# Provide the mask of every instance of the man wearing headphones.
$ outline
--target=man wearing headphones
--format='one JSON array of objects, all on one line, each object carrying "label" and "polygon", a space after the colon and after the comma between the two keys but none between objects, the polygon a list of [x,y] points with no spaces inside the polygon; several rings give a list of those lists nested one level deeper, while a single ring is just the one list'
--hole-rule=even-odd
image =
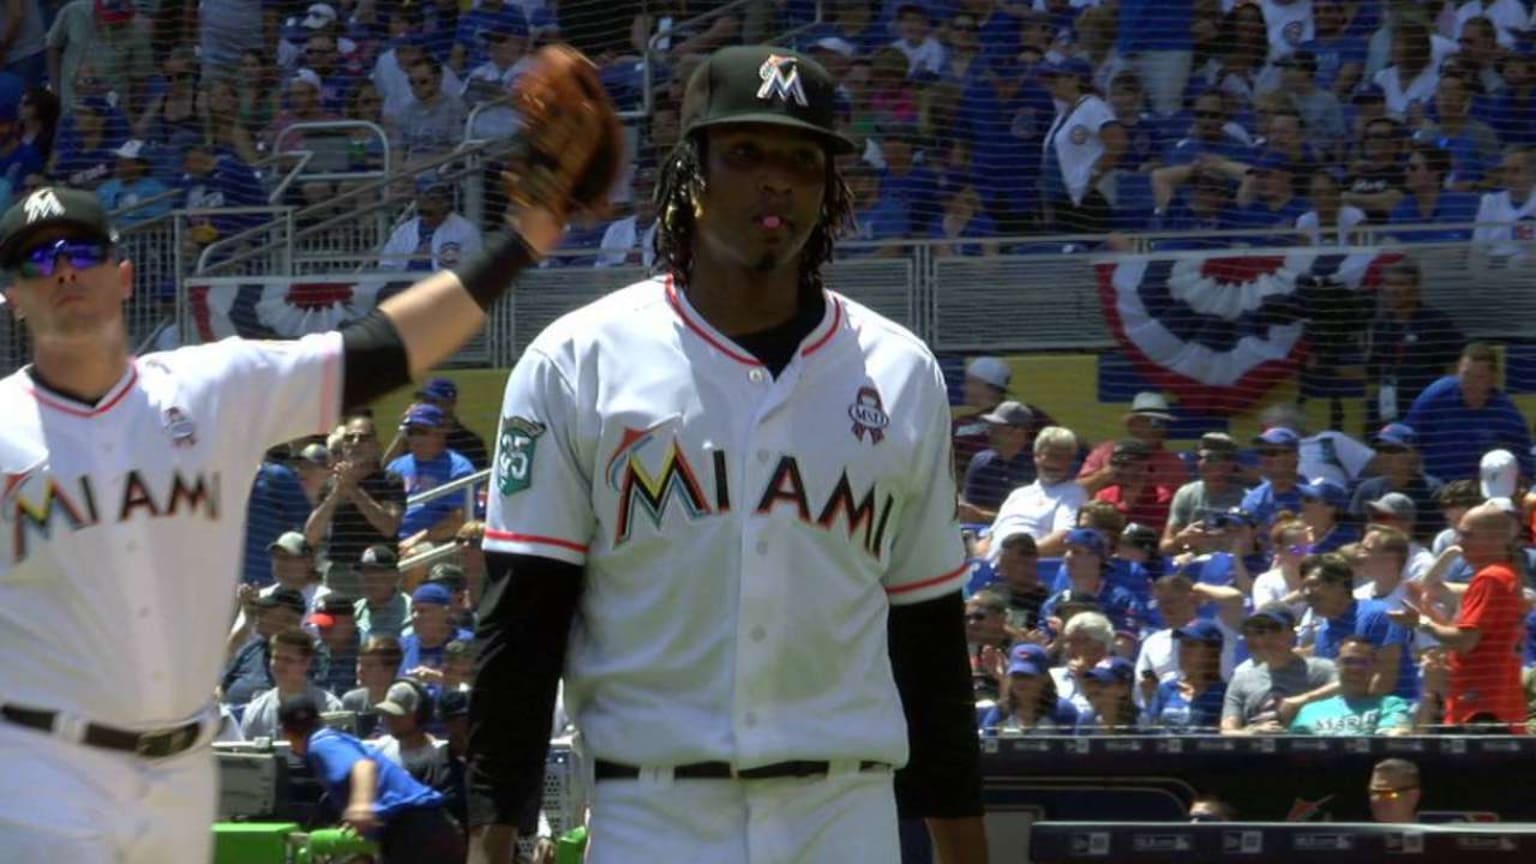
[{"label": "man wearing headphones", "polygon": [[379,864],[463,860],[465,849],[463,835],[444,810],[443,795],[412,777],[404,768],[377,753],[355,737],[321,725],[319,708],[308,695],[287,700],[279,707],[279,724],[294,753],[309,764],[332,806],[341,811],[341,820],[380,845]]},{"label": "man wearing headphones", "polygon": [[427,730],[432,722],[436,703],[426,686],[414,680],[402,678],[391,684],[383,701],[375,706],[388,731],[387,735],[371,743],[379,753],[404,767],[412,777],[433,788],[443,789],[450,770],[447,750]]}]

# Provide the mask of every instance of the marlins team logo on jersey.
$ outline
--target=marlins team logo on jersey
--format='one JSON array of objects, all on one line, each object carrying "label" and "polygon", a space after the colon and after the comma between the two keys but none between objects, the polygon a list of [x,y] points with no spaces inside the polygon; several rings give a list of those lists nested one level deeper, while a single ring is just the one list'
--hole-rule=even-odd
[{"label": "marlins team logo on jersey", "polygon": [[774,54],[768,57],[760,67],[759,72],[762,84],[756,94],[758,99],[765,100],[777,98],[785,102],[793,102],[803,107],[809,104],[801,82],[794,58]]},{"label": "marlins team logo on jersey", "polygon": [[35,470],[7,474],[0,495],[0,519],[10,526],[11,563],[18,564],[28,557],[32,539],[46,543],[55,540],[55,528],[63,527],[72,533],[103,524],[121,524],[141,518],[153,519],[180,515],[199,516],[214,522],[220,517],[220,479],[219,472],[186,474],[174,470],[166,478],[146,470],[131,470],[119,476],[95,478],[87,474],[72,478],[58,477],[41,466]]},{"label": "marlins team logo on jersey", "polygon": [[530,419],[516,416],[507,416],[501,420],[496,459],[496,476],[498,488],[503,495],[510,495],[526,490],[531,484],[531,469],[538,439],[546,430],[546,424]]},{"label": "marlins team logo on jersey", "polygon": [[[732,511],[729,453],[720,448],[707,448],[708,461],[691,459],[678,434],[664,431],[678,420],[675,416],[644,429],[626,428],[604,468],[607,485],[616,495],[614,548],[630,540],[637,515],[644,515],[659,534],[665,530],[669,515],[676,512],[691,522]],[[896,498],[875,482],[858,494],[845,466],[836,478],[813,476],[808,480],[796,455],[784,453],[760,489],[749,489],[748,505],[753,516],[769,516],[781,510],[792,515],[800,522],[829,532],[838,524],[868,555],[879,560]],[[858,407],[882,426],[888,423],[873,387],[863,388],[875,401]],[[695,462],[709,470],[707,476],[695,467]]]}]

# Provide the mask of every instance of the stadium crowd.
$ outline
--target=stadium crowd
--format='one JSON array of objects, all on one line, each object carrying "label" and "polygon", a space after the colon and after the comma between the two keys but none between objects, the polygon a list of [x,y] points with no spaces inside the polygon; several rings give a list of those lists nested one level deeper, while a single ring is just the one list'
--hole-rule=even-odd
[{"label": "stadium crowd", "polygon": [[956,473],[964,479],[958,502],[975,558],[966,611],[980,726],[985,733],[1104,734],[1138,732],[1397,734],[1455,728],[1524,733],[1536,718],[1536,551],[1530,542],[1536,513],[1529,425],[1506,394],[1493,386],[1499,358],[1487,344],[1471,342],[1445,375],[1404,394],[1410,405],[1402,418],[1383,424],[1366,444],[1334,429],[1311,433],[1294,403],[1275,404],[1262,413],[1263,431],[1247,442],[1221,432],[1205,433],[1190,452],[1177,452],[1166,440],[1174,416],[1161,393],[1146,391],[1135,398],[1121,437],[1086,448],[1084,438],[1007,395],[1011,370],[997,357],[974,358],[963,386],[969,410],[955,420]]}]

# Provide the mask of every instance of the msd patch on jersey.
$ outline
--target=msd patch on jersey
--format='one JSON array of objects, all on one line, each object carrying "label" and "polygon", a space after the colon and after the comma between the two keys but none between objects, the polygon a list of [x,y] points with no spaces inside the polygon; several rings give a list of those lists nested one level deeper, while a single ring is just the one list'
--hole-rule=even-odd
[{"label": "msd patch on jersey", "polygon": [[547,428],[544,423],[517,416],[508,416],[501,419],[496,458],[496,473],[497,485],[502,495],[511,495],[528,489],[531,484],[531,469],[538,439]]},{"label": "msd patch on jersey", "polygon": [[871,444],[879,444],[884,437],[885,431],[891,420],[884,410],[882,398],[874,386],[864,386],[858,390],[854,401],[848,408],[849,417],[854,421],[852,431],[855,437],[862,441],[867,433]]}]

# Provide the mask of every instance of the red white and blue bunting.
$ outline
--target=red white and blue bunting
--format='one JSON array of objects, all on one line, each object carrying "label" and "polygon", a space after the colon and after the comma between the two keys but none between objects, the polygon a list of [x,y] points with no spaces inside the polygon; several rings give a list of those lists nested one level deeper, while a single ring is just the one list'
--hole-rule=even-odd
[{"label": "red white and blue bunting", "polygon": [[1182,408],[1195,412],[1224,415],[1238,412],[1261,399],[1272,386],[1293,375],[1305,357],[1305,313],[1297,293],[1297,279],[1306,276],[1328,278],[1354,289],[1374,288],[1381,267],[1400,256],[1373,252],[1322,254],[1301,249],[1291,254],[1233,255],[1233,249],[1124,256],[1097,266],[1102,307],[1111,331],[1141,373],[1157,387],[1176,395]]},{"label": "red white and blue bunting", "polygon": [[187,283],[188,300],[199,340],[209,342],[231,336],[262,339],[287,339],[334,329],[342,324],[364,317],[385,298],[409,286],[411,281],[398,279],[314,276],[297,279],[279,277],[267,278],[220,278]]}]

